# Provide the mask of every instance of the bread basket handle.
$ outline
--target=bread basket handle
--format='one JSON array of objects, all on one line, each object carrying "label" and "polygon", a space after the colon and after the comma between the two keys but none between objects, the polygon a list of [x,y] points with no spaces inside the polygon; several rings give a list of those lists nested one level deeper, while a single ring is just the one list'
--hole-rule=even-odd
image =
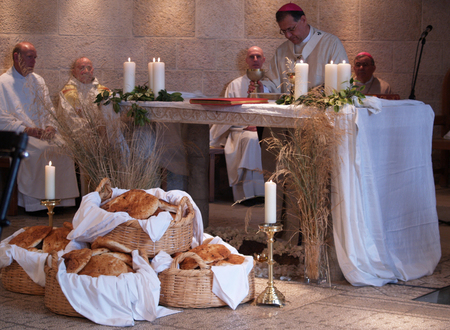
[{"label": "bread basket handle", "polygon": [[[57,265],[58,255],[56,251],[54,250],[48,254],[44,267],[44,271],[47,275],[48,274],[49,270],[53,268],[54,266],[56,270]],[[51,264],[51,268],[49,265],[48,267],[48,262],[50,258]]]},{"label": "bread basket handle", "polygon": [[193,258],[199,265],[201,269],[210,269],[210,266],[206,264],[204,260],[194,252],[186,252],[181,254],[174,258],[170,267],[172,269],[176,269],[181,262],[186,258]]}]

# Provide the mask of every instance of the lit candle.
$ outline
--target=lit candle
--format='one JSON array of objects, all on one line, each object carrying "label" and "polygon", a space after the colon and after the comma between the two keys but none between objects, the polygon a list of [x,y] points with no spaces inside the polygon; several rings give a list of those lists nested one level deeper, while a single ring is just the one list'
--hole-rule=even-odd
[{"label": "lit candle", "polygon": [[333,90],[337,90],[337,65],[332,63],[334,62],[332,61],[331,60],[330,64],[326,64],[325,67],[325,94],[328,95],[332,94]]},{"label": "lit candle", "polygon": [[55,167],[53,166],[51,161],[48,163],[50,164],[45,166],[45,199],[55,199]]},{"label": "lit candle", "polygon": [[273,181],[269,181],[265,183],[265,223],[276,223],[276,201],[277,187],[276,183],[272,182]]},{"label": "lit candle", "polygon": [[339,63],[338,65],[337,74],[337,81],[339,90],[347,89],[350,85],[351,73],[351,65],[344,60],[343,63]]},{"label": "lit candle", "polygon": [[158,92],[161,90],[165,89],[165,64],[164,62],[160,62],[160,58],[158,58],[158,61],[153,63],[153,90],[156,98],[158,96]]},{"label": "lit candle", "polygon": [[307,94],[308,90],[308,80],[309,66],[307,63],[303,63],[303,60],[301,60],[300,63],[296,63],[295,66],[295,90],[294,95],[295,99],[296,99],[302,95],[303,95]]},{"label": "lit candle", "polygon": [[135,85],[135,72],[136,66],[135,62],[131,62],[129,57],[128,62],[124,62],[124,78],[123,93],[127,93],[132,91],[134,89]]},{"label": "lit candle", "polygon": [[155,61],[155,58],[153,58],[153,62],[150,62],[148,63],[149,79],[148,85],[149,89],[154,90],[153,75],[153,65]]}]

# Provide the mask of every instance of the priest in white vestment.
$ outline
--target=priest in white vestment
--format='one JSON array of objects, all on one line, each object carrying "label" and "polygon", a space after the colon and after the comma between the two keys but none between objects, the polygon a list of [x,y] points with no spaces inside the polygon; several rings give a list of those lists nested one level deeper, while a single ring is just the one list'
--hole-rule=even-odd
[{"label": "priest in white vestment", "polygon": [[[233,197],[236,202],[241,201],[260,196],[264,196],[264,179],[262,171],[261,152],[256,127],[251,126],[212,125],[210,132],[210,147],[225,146],[224,150],[227,168],[228,179],[233,192]],[[225,93],[225,97],[247,97],[249,91],[254,90],[254,85],[245,74],[229,83]],[[265,57],[261,48],[255,46],[248,49],[246,58],[246,62],[250,69],[260,69],[265,61]],[[270,91],[264,84],[264,79],[261,84],[259,81],[260,91],[268,92]]]},{"label": "priest in white vestment", "polygon": [[48,110],[54,110],[44,78],[33,72],[37,53],[35,48],[31,43],[23,42],[16,45],[13,51],[14,64],[7,72],[0,76],[0,129],[4,130],[27,133],[29,137],[27,149],[29,157],[22,160],[17,178],[18,190],[18,204],[29,212],[47,209],[40,202],[45,196],[45,166],[51,161],[55,168],[55,178],[56,186],[55,199],[61,199],[61,206],[75,206],[75,198],[79,196],[73,160],[59,153],[58,148],[52,141],[57,138],[55,128],[51,126]]},{"label": "priest in white vestment", "polygon": [[355,58],[353,68],[355,75],[356,80],[354,84],[358,86],[365,86],[361,93],[366,94],[393,94],[390,85],[385,81],[380,78],[374,76],[373,74],[376,69],[375,61],[370,53],[364,52],[360,52]]},{"label": "priest in white vestment", "polygon": [[332,62],[341,64],[344,60],[349,63],[346,51],[338,37],[331,34],[317,29],[309,25],[302,9],[295,4],[290,3],[281,7],[276,14],[276,19],[280,29],[280,34],[284,35],[287,40],[277,48],[276,52],[269,64],[269,68],[266,77],[270,79],[276,86],[280,92],[285,93],[289,90],[287,84],[288,80],[286,72],[294,72],[294,65],[297,60],[303,60],[303,62],[309,64],[308,81],[308,89],[324,84],[325,64]]}]

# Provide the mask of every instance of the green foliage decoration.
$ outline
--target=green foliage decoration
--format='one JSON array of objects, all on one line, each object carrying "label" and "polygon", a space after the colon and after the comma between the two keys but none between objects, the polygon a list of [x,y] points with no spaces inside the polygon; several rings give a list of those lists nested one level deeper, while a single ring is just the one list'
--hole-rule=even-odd
[{"label": "green foliage decoration", "polygon": [[158,96],[156,98],[152,90],[145,85],[142,86],[138,85],[131,92],[123,93],[122,89],[117,89],[112,92],[107,91],[97,94],[96,99],[94,102],[100,104],[107,105],[112,102],[114,111],[119,114],[120,110],[120,102],[125,101],[135,101],[131,106],[130,110],[127,113],[127,117],[133,117],[136,125],[143,126],[151,121],[147,118],[148,112],[146,109],[138,105],[136,101],[161,101],[170,102],[183,101],[182,94],[178,92],[172,93],[168,93],[165,89],[158,92]]}]

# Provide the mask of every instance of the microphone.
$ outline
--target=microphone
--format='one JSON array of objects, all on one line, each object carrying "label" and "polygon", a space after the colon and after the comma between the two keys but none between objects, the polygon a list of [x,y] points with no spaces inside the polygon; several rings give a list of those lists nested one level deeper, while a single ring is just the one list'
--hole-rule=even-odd
[{"label": "microphone", "polygon": [[422,34],[420,38],[420,39],[424,39],[432,29],[433,28],[432,25],[428,25],[426,28],[426,29]]}]

